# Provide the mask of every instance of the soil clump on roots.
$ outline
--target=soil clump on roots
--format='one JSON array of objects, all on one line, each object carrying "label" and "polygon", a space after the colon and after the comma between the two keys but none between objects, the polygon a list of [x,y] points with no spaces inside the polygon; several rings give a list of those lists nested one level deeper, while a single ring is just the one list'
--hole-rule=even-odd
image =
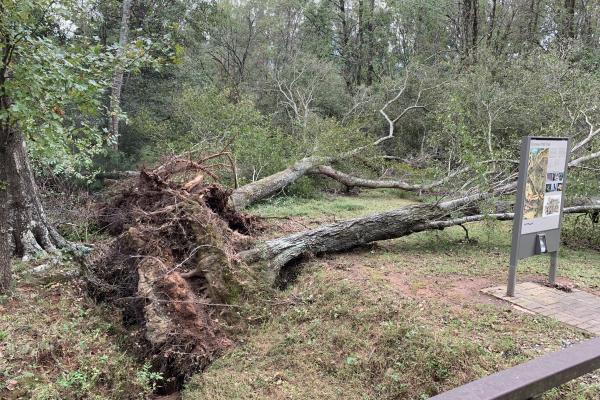
[{"label": "soil clump on roots", "polygon": [[[214,183],[204,184],[204,175],[210,174],[202,165],[189,162],[160,167],[152,171],[141,171],[138,177],[122,182],[108,201],[101,205],[98,220],[112,238],[98,245],[84,265],[89,292],[95,299],[115,305],[122,311],[124,323],[134,328],[134,344],[138,354],[151,362],[154,370],[162,373],[164,380],[159,392],[166,393],[180,388],[187,378],[204,367],[234,344],[226,333],[228,323],[235,319],[235,303],[239,303],[249,281],[255,280],[247,268],[235,260],[234,254],[251,242],[247,235],[256,224],[254,218],[227,207],[230,191]],[[189,174],[190,170],[196,174],[193,179],[182,179],[181,172]]]}]

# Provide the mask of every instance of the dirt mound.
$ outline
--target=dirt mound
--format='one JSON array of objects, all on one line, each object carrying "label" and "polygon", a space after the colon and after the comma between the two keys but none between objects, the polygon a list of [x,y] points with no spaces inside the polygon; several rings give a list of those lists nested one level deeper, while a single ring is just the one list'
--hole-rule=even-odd
[{"label": "dirt mound", "polygon": [[101,206],[99,222],[114,238],[97,247],[86,263],[88,290],[93,297],[116,305],[122,310],[125,323],[139,328],[135,343],[141,355],[151,360],[154,369],[160,371],[167,380],[163,392],[179,387],[193,373],[206,367],[213,359],[233,344],[222,328],[221,322],[230,318],[228,305],[237,302],[244,290],[244,285],[251,277],[247,269],[233,261],[233,254],[250,241],[246,235],[253,227],[255,222],[252,217],[232,210],[226,205],[230,192],[216,184],[203,184],[204,172],[187,181],[174,177],[179,170],[166,170],[164,166],[153,171],[141,171],[139,177],[122,183],[110,200]]}]

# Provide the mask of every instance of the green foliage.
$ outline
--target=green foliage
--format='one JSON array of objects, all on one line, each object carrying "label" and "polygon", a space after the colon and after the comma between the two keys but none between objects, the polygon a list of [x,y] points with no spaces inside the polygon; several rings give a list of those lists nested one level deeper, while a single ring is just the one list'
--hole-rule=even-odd
[{"label": "green foliage", "polygon": [[149,363],[145,363],[141,369],[136,373],[136,378],[145,389],[146,391],[150,392],[154,392],[158,384],[164,379],[162,374],[158,372],[151,371],[151,367]]},{"label": "green foliage", "polygon": [[[237,165],[240,184],[255,180],[285,168],[286,164],[297,156],[299,148],[291,139],[269,124],[268,120],[258,111],[250,98],[242,98],[236,103],[232,103],[227,93],[214,88],[206,90],[192,89],[184,90],[176,101],[175,114],[173,119],[156,123],[148,112],[143,111],[131,119],[136,131],[145,132],[149,141],[141,152],[150,160],[154,160],[167,153],[177,154],[200,148],[204,153],[217,152],[231,149]],[[181,131],[175,136],[172,131],[178,127],[185,127],[185,131]]]},{"label": "green foliage", "polygon": [[569,247],[577,249],[594,249],[600,251],[600,212],[589,213],[576,216],[568,216],[564,219],[561,230],[561,240]]},{"label": "green foliage", "polygon": [[133,72],[141,66],[153,60],[147,53],[153,42],[141,38],[135,41],[119,57],[115,46],[104,47],[98,39],[82,35],[74,21],[87,11],[82,3],[74,1],[27,0],[18,2],[10,1],[2,3],[3,18],[0,27],[4,38],[0,51],[5,57],[3,67],[11,74],[1,83],[2,97],[8,100],[8,108],[0,110],[0,122],[4,125],[12,125],[24,132],[33,158],[40,165],[58,175],[82,177],[94,171],[93,157],[103,152],[107,139],[102,126],[105,120],[104,106],[106,90],[110,85],[110,75],[116,66]]}]

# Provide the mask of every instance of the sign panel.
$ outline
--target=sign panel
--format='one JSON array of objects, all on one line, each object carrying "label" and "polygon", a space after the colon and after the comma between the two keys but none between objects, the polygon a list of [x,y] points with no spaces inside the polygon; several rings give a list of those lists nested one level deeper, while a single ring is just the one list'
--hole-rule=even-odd
[{"label": "sign panel", "polygon": [[521,234],[541,232],[559,228],[562,197],[562,193],[564,185],[565,169],[568,152],[568,140],[561,140],[530,139],[526,175],[526,182],[524,195]]},{"label": "sign panel", "polygon": [[550,253],[550,258],[549,282],[554,283],[557,269],[557,254],[560,242],[560,228],[566,178],[566,172],[570,150],[569,138],[554,138],[524,137],[522,141],[514,219],[513,223],[512,244],[508,282],[507,295],[514,296],[516,281],[516,272],[518,260],[538,254]]}]

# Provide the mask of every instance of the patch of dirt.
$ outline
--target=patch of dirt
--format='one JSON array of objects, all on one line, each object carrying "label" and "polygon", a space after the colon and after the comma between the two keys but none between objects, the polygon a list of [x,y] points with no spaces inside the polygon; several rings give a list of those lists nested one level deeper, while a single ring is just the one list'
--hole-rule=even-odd
[{"label": "patch of dirt", "polygon": [[373,284],[373,280],[382,279],[384,284],[404,298],[417,300],[422,299],[435,299],[452,305],[459,306],[470,303],[501,304],[503,303],[499,300],[481,293],[481,289],[499,284],[491,277],[473,277],[457,275],[450,275],[446,277],[434,276],[424,276],[403,271],[398,271],[393,263],[386,263],[379,260],[370,260],[365,256],[364,250],[358,250],[324,260],[326,268],[330,268],[347,271],[348,279],[364,287],[368,291],[368,286]]},{"label": "patch of dirt", "polygon": [[453,275],[448,277],[435,277],[413,276],[403,272],[398,272],[388,271],[383,273],[390,286],[404,296],[412,299],[435,298],[454,305],[461,305],[467,303],[483,303],[498,304],[498,301],[480,292],[480,290],[493,285],[494,283],[491,279],[482,277],[470,277]]}]

